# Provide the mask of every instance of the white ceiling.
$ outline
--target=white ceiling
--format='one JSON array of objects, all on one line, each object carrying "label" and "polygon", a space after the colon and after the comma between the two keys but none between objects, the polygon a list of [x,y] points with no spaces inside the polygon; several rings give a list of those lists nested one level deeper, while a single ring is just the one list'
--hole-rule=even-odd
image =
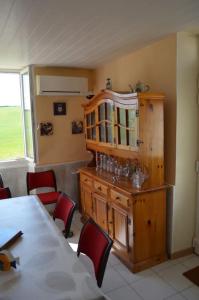
[{"label": "white ceiling", "polygon": [[191,30],[196,33],[199,33],[199,0],[0,0],[0,68],[20,68],[29,64],[50,65],[59,65],[77,67],[84,67],[93,68],[102,63],[126,53],[146,45],[158,39],[178,31]]}]

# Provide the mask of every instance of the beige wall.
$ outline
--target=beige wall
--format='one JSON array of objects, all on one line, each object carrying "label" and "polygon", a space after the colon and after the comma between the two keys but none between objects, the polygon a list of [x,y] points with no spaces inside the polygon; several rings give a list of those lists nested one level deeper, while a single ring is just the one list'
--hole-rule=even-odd
[{"label": "beige wall", "polygon": [[195,36],[188,33],[178,33],[177,38],[177,123],[176,146],[176,184],[174,196],[173,211],[173,240],[172,251],[175,252],[192,246],[193,239],[196,220],[196,189],[197,175],[195,169],[195,164],[198,157],[198,114],[197,91],[197,78],[199,70],[199,55],[198,38]]},{"label": "beige wall", "polygon": [[171,254],[191,247],[196,221],[196,181],[195,162],[198,152],[198,138],[197,134],[198,126],[198,106],[196,102],[196,82],[198,71],[198,61],[199,57],[198,46],[198,37],[184,33],[180,33],[177,35],[172,35],[149,46],[106,64],[100,67],[96,70],[96,75],[95,90],[97,91],[105,87],[106,78],[110,77],[112,80],[113,90],[128,90],[128,84],[134,84],[139,80],[143,81],[151,86],[151,90],[155,92],[164,92],[167,97],[165,105],[165,155],[166,181],[174,185],[173,194],[169,192],[168,211],[168,221],[169,243]]},{"label": "beige wall", "polygon": [[[90,156],[86,150],[85,143],[85,138],[84,134],[71,134],[71,122],[74,120],[83,120],[83,111],[81,104],[85,102],[85,97],[77,96],[35,96],[36,123],[37,151],[38,159],[37,164],[41,165],[43,164],[62,163],[89,159]],[[35,67],[35,75],[54,75],[65,76],[63,75],[72,76],[83,76],[88,78],[89,89],[92,89],[93,83],[93,71],[85,69],[77,69],[54,67]],[[42,122],[52,122],[54,127],[54,134],[50,136],[40,136],[39,125]],[[66,102],[67,112],[66,116],[53,116],[53,102]]]},{"label": "beige wall", "polygon": [[175,146],[176,134],[175,136],[176,128],[176,35],[171,35],[171,36],[130,54],[99,67],[96,71],[95,91],[97,92],[105,87],[106,78],[110,77],[112,80],[112,86],[113,90],[122,91],[128,91],[129,89],[128,84],[134,84],[139,80],[140,80],[150,85],[152,92],[163,92],[166,94],[165,113],[165,149],[166,181],[173,184],[175,183],[175,155],[176,151]]}]

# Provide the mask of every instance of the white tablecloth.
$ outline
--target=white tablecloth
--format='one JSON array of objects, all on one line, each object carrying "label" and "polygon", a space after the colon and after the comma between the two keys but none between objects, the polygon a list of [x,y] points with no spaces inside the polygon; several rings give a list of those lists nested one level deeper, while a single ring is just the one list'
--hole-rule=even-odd
[{"label": "white tablecloth", "polygon": [[68,300],[75,299],[73,300],[105,299],[97,285],[95,280],[91,277],[72,250],[67,241],[63,236],[54,223],[51,216],[48,214],[43,206],[38,200],[36,196],[25,196],[4,200],[0,200],[0,227],[7,227],[16,228],[23,231],[24,235],[10,247],[11,253],[15,256],[20,256],[20,265],[8,272],[0,272],[0,300],[34,300],[38,299],[45,300]]}]

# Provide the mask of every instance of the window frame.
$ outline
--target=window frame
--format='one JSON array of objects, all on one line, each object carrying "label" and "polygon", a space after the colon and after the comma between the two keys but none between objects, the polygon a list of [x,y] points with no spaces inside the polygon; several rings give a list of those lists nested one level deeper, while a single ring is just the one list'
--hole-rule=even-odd
[{"label": "window frame", "polygon": [[[33,75],[33,66],[29,66],[25,68],[21,70],[20,69],[19,76],[20,74],[20,79],[21,99],[22,114],[23,122],[23,126],[24,146],[24,158],[31,161],[36,162],[37,153],[36,150],[36,135],[35,126],[36,122],[35,115],[34,86],[33,81],[34,76]],[[24,102],[23,83],[23,75],[26,75],[24,74],[28,74],[29,78],[30,99],[31,122],[32,140],[33,153],[33,157],[29,157],[27,153],[27,145],[25,129],[25,107]]]}]

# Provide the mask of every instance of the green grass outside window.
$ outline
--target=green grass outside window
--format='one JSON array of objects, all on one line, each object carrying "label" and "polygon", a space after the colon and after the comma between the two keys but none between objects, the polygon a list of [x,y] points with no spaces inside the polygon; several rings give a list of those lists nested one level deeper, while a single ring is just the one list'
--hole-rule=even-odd
[{"label": "green grass outside window", "polygon": [[22,124],[22,112],[21,107],[15,106],[17,107],[8,107],[0,106],[0,160],[5,160],[15,158],[20,158],[24,157],[23,131]]}]

